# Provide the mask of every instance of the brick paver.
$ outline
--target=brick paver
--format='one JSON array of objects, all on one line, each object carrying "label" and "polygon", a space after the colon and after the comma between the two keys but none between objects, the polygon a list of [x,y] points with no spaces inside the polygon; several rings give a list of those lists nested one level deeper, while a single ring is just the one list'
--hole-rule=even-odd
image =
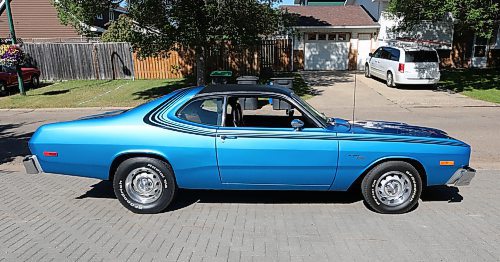
[{"label": "brick paver", "polygon": [[368,210],[358,196],[352,193],[321,192],[181,191],[173,207],[165,213],[154,215],[138,215],[125,210],[114,197],[110,183],[92,179],[55,175],[28,175],[21,173],[0,173],[2,189],[0,193],[0,261],[245,261],[337,261],[349,259],[356,261],[396,259],[400,261],[498,261],[500,257],[500,173],[493,171],[480,171],[470,187],[459,188],[449,187],[433,188],[425,194],[417,209],[405,215],[380,215]]}]

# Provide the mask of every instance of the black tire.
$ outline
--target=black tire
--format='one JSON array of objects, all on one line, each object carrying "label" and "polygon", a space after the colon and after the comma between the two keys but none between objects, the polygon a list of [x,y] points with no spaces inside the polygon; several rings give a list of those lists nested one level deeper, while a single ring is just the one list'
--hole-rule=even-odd
[{"label": "black tire", "polygon": [[[122,205],[134,213],[149,214],[154,214],[164,211],[174,199],[177,189],[174,174],[170,166],[163,161],[157,159],[144,157],[137,157],[125,160],[118,166],[113,179],[113,185],[115,194]],[[147,193],[155,193],[155,196],[149,198],[140,196],[140,186],[147,187],[155,189]],[[145,176],[142,180],[147,182],[132,182],[140,180],[139,176]],[[141,202],[136,199],[148,199],[148,201]],[[161,192],[156,194],[157,190]],[[135,188],[133,185],[137,185]]]},{"label": "black tire", "polygon": [[33,75],[31,78],[30,82],[31,86],[31,88],[35,89],[36,88],[40,87],[40,80],[38,75]]},{"label": "black tire", "polygon": [[[362,181],[361,190],[365,201],[374,211],[386,214],[398,214],[405,213],[413,209],[418,203],[422,190],[422,180],[416,168],[407,162],[401,161],[390,161],[379,164],[369,171]],[[403,192],[400,198],[392,199],[393,203],[387,203],[392,201],[382,196],[387,194],[387,191],[397,191],[398,186],[400,191],[398,192]],[[386,181],[390,181],[385,183],[385,188],[380,187]],[[403,181],[403,183],[399,183],[400,187],[397,183]],[[401,204],[397,202],[401,200]],[[398,196],[400,194],[394,194]]]},{"label": "black tire", "polygon": [[371,74],[370,71],[369,66],[367,63],[365,66],[365,77],[367,78],[371,78]]},{"label": "black tire", "polygon": [[5,82],[0,82],[0,95],[3,96],[7,95],[8,93],[8,87]]},{"label": "black tire", "polygon": [[395,87],[394,80],[394,78],[392,72],[388,72],[386,78],[386,85],[389,87]]}]

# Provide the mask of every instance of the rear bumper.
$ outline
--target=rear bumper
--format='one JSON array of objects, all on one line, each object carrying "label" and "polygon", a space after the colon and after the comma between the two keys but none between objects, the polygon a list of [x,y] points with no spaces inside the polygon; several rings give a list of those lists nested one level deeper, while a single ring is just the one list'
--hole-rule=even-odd
[{"label": "rear bumper", "polygon": [[465,186],[469,185],[472,179],[474,178],[476,171],[475,169],[469,167],[465,167],[457,170],[451,178],[450,178],[446,184],[450,185],[459,186]]},{"label": "rear bumper", "polygon": [[413,85],[425,85],[436,84],[439,82],[440,78],[440,76],[439,76],[435,78],[407,78],[404,74],[400,73],[397,73],[395,77],[395,83],[397,84],[401,84],[406,85],[404,84]]},{"label": "rear bumper", "polygon": [[27,174],[38,174],[43,172],[37,157],[35,156],[37,155],[29,155],[24,158],[23,163]]}]

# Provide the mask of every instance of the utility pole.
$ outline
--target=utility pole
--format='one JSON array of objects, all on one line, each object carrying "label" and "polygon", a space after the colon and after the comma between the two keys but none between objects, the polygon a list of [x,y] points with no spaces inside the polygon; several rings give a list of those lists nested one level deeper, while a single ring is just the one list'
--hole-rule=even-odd
[{"label": "utility pole", "polygon": [[[10,5],[10,0],[5,0],[5,6],[7,14],[10,32],[12,40],[12,44],[16,46],[17,42],[13,20]],[[24,96],[26,95],[26,93],[24,89],[24,82],[23,80],[21,67],[18,65],[16,65],[16,69],[18,77],[18,83],[20,94]]]}]

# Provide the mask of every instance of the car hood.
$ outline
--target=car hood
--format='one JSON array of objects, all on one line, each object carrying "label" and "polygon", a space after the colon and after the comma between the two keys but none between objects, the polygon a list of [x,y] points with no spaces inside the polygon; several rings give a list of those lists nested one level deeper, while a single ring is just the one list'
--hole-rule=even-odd
[{"label": "car hood", "polygon": [[335,119],[335,124],[339,123],[345,126],[347,122],[350,125],[349,132],[357,133],[376,134],[394,135],[405,136],[427,137],[434,138],[449,138],[446,132],[441,130],[432,128],[410,125],[405,123],[384,121],[377,121],[369,120],[350,122],[340,119]]}]

